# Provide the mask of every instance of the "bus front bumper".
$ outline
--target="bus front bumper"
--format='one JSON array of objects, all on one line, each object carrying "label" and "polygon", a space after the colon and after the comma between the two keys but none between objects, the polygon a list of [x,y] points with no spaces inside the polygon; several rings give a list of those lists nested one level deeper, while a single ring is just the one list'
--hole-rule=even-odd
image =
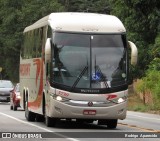
[{"label": "bus front bumper", "polygon": [[72,119],[122,119],[122,120],[126,118],[126,113],[127,101],[124,102],[119,104],[115,104],[114,106],[104,107],[93,107],[95,106],[90,107],[72,106],[56,100],[52,99],[50,103],[48,114],[49,117],[51,117],[63,119],[69,118]]}]

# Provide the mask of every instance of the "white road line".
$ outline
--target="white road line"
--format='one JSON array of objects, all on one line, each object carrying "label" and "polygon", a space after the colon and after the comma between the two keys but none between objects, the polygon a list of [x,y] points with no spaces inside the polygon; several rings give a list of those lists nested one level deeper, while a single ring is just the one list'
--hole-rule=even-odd
[{"label": "white road line", "polygon": [[38,128],[47,132],[52,132],[57,135],[61,137],[65,138],[72,141],[79,141],[79,140],[72,138],[70,138],[61,134],[55,132],[51,130],[38,126],[33,124],[19,119],[14,117],[0,112],[0,115],[2,115],[10,118],[22,123],[32,126]]},{"label": "white road line", "polygon": [[136,115],[128,114],[126,115],[137,117],[146,119],[155,120],[159,120],[160,122],[160,119],[156,118],[145,117]]}]

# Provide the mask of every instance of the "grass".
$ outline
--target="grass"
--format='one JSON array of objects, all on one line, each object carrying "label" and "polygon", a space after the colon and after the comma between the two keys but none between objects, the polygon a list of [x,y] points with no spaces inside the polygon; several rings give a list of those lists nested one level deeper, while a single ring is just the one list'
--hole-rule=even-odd
[{"label": "grass", "polygon": [[128,102],[128,110],[133,111],[145,112],[157,114],[160,114],[160,110],[154,109],[153,110],[153,106],[146,104],[143,103],[143,102],[136,93],[129,93]]},{"label": "grass", "polygon": [[128,110],[133,111],[137,111],[146,112],[148,109],[148,107],[142,103],[144,102],[139,98],[137,94],[133,93],[131,94],[129,94],[128,101]]}]

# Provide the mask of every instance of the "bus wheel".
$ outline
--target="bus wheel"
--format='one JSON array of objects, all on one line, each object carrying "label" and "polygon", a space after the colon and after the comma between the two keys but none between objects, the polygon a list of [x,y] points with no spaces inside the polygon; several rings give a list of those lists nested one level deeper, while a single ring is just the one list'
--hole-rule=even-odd
[{"label": "bus wheel", "polygon": [[44,116],[42,115],[36,114],[36,121],[39,122],[44,122]]},{"label": "bus wheel", "polygon": [[117,125],[118,120],[116,119],[110,119],[112,120],[108,120],[107,125],[108,128],[110,129],[114,129],[118,126]]},{"label": "bus wheel", "polygon": [[114,129],[118,126],[117,125],[118,120],[116,119],[109,119],[107,120],[98,120],[98,125],[107,125],[107,128],[110,129]]},{"label": "bus wheel", "polygon": [[54,126],[52,122],[52,118],[51,118],[47,116],[45,118],[45,123],[47,127],[53,127]]},{"label": "bus wheel", "polygon": [[28,110],[28,101],[26,101],[25,104],[25,116],[28,121],[35,121],[35,114],[32,112]]},{"label": "bus wheel", "polygon": [[45,123],[47,127],[53,127],[57,124],[56,123],[57,120],[53,118],[47,116],[46,112],[46,108],[44,108],[45,110],[44,111]]},{"label": "bus wheel", "polygon": [[55,127],[57,120],[57,119],[46,116],[45,119],[45,123],[47,127]]}]

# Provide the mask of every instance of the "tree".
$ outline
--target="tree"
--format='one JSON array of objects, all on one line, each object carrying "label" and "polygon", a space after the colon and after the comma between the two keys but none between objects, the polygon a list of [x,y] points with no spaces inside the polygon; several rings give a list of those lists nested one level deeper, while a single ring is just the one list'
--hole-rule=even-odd
[{"label": "tree", "polygon": [[137,45],[139,52],[139,64],[136,70],[137,70],[136,73],[137,77],[143,76],[144,75],[149,63],[150,63],[153,58],[152,53],[151,55],[151,50],[153,47],[154,42],[156,37],[158,33],[158,26],[160,22],[160,1],[156,0],[134,0],[130,1],[126,0],[110,0],[110,3],[112,8],[111,13],[118,16],[123,22],[129,34],[128,35],[129,40],[132,40]]},{"label": "tree", "polygon": [[23,1],[15,1],[5,0],[1,0],[0,3],[0,9],[1,7],[0,16],[1,17],[0,20],[1,32],[0,38],[1,52],[2,56],[1,57],[3,70],[6,74],[2,73],[5,74],[2,76],[6,78],[4,79],[9,79],[9,78],[13,79],[16,75],[16,77],[18,76],[18,72],[19,52],[20,47],[19,44],[21,43],[20,38],[21,33],[19,32],[21,28],[21,23],[19,18],[20,14],[20,11],[22,7]]},{"label": "tree", "polygon": [[59,0],[59,2],[65,6],[65,10],[69,12],[86,12],[101,13],[106,13],[108,14],[110,10],[110,8],[108,2],[109,1],[103,0],[89,0],[91,1],[85,0]]},{"label": "tree", "polygon": [[61,11],[63,11],[63,6],[60,4],[55,0],[33,0],[35,1],[29,0],[28,1],[22,0],[1,0],[0,3],[0,10],[1,8],[0,15],[0,52],[1,58],[0,56],[1,62],[0,64],[4,69],[5,74],[3,75],[4,79],[10,79],[14,81],[18,81],[19,71],[19,65],[20,51],[22,40],[23,31],[25,27],[31,24],[42,17],[47,15],[52,12]]}]

